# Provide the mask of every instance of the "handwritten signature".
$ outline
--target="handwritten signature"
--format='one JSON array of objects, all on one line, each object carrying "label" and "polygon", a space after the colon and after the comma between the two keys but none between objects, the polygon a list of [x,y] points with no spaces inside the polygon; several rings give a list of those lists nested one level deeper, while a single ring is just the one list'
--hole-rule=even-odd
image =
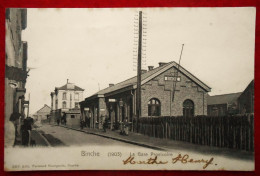
[{"label": "handwritten signature", "polygon": [[[178,154],[178,156],[174,158],[172,158],[171,163],[174,164],[178,162],[183,163],[181,164],[185,164],[189,163],[192,164],[203,163],[203,169],[206,169],[208,166],[213,164],[214,157],[213,159],[213,157],[207,160],[205,159],[197,159],[189,158],[191,157],[187,154],[184,155]],[[157,156],[148,158],[149,159],[141,160],[136,160],[134,156],[130,156],[125,160],[123,160],[123,163],[124,165],[129,164],[133,164],[131,165],[138,164],[165,164],[170,163],[169,161],[165,160],[159,160]]]}]

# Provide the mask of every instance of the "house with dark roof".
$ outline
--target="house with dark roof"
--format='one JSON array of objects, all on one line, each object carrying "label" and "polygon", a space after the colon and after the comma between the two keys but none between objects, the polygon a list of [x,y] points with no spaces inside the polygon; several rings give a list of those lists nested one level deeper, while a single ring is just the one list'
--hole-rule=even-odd
[{"label": "house with dark roof", "polygon": [[42,123],[43,121],[43,123],[48,122],[50,116],[51,108],[50,106],[49,108],[49,106],[45,104],[45,105],[34,114],[33,115],[34,120]]},{"label": "house with dark roof", "polygon": [[207,111],[209,116],[222,116],[236,114],[238,113],[238,98],[241,94],[243,92],[239,92],[237,93],[224,94],[220,95],[208,96],[208,98],[207,103],[208,101]]},{"label": "house with dark roof", "polygon": [[68,80],[66,84],[60,87],[55,87],[55,88],[54,92],[51,92],[51,120],[54,124],[58,121],[63,122],[68,122],[68,125],[76,124],[80,125],[80,109],[79,102],[83,100],[83,95],[84,89],[83,89],[76,85],[72,83],[71,82],[70,84]]},{"label": "house with dark roof", "polygon": [[[159,63],[159,67],[155,68],[151,66],[148,67],[148,71],[143,71],[141,77],[141,117],[172,116],[186,116],[207,115],[207,99],[208,93],[212,89],[184,68],[175,62],[170,62],[168,63]],[[136,100],[137,76],[131,78],[116,84],[111,84],[106,88],[97,92],[80,103],[82,116],[89,124],[88,125],[93,128],[98,128],[102,118],[102,116],[107,116],[112,128],[114,123],[123,121],[126,119],[131,123],[136,115]]]},{"label": "house with dark roof", "polygon": [[207,102],[208,102],[207,111],[209,116],[221,116],[239,114],[254,113],[254,80],[252,80],[243,92],[234,93],[226,94],[219,95],[209,96]]}]

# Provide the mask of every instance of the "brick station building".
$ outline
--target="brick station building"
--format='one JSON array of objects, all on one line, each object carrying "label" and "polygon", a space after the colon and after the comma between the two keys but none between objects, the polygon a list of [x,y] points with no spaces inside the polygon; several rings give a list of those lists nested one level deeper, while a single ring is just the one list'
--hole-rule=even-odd
[{"label": "brick station building", "polygon": [[[153,69],[153,66],[149,66],[147,71],[143,71],[141,77],[141,117],[164,116],[186,116],[207,115],[207,100],[208,92],[210,92],[211,88],[197,78],[183,67],[178,65],[176,62],[171,62],[167,63],[159,63],[159,67]],[[86,121],[88,126],[92,128],[101,128],[102,115],[108,117],[111,130],[116,122],[121,122],[126,119],[131,123],[136,115],[136,99],[137,77],[133,77],[117,84],[110,84],[108,88],[103,89],[91,96],[84,99],[84,101],[80,102],[82,118]],[[176,83],[176,87],[174,95],[174,101],[172,101],[172,97],[174,86],[174,82]],[[179,67],[179,72],[176,71]]]}]

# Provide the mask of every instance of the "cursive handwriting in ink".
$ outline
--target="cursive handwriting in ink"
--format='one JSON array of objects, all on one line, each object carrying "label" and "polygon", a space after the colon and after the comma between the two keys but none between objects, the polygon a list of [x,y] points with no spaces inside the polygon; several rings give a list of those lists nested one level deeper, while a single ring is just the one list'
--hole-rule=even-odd
[{"label": "cursive handwriting in ink", "polygon": [[157,156],[153,157],[155,158],[150,158],[146,160],[135,160],[135,157],[134,156],[130,156],[125,160],[123,160],[123,163],[124,165],[129,164],[167,164],[168,162],[169,161],[164,161],[158,160]]},{"label": "cursive handwriting in ink", "polygon": [[182,163],[182,164],[191,163],[206,163],[203,165],[203,169],[206,169],[210,164],[214,164],[212,163],[214,158],[210,158],[209,160],[201,159],[196,159],[198,160],[191,158],[190,158],[188,154],[183,155],[183,157],[180,153],[177,157],[173,158],[172,159],[172,163],[174,164],[178,162],[178,161]]}]

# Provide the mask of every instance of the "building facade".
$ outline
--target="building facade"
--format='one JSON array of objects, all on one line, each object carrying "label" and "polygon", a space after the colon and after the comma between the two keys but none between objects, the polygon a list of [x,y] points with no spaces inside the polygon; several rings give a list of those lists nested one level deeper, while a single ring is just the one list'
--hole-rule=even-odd
[{"label": "building facade", "polygon": [[208,107],[207,105],[208,111],[208,115],[211,116],[222,116],[238,114],[238,98],[241,94],[241,92],[237,92],[239,93],[221,94],[223,95],[208,96]]},{"label": "building facade", "polygon": [[208,115],[211,116],[222,116],[240,114],[245,114],[254,113],[254,80],[252,80],[243,92],[234,93],[211,96],[208,96]]},{"label": "building facade", "polygon": [[51,110],[51,106],[50,108],[49,106],[45,104],[42,108],[37,111],[33,116],[35,121],[37,121],[41,123],[48,123],[49,121],[50,114]]},{"label": "building facade", "polygon": [[80,103],[83,99],[83,95],[84,89],[81,88],[72,83],[69,83],[67,79],[67,83],[63,86],[55,88],[54,92],[51,92],[51,121],[52,123],[56,123],[58,121],[62,123],[65,121],[68,122],[68,125],[73,124],[80,124],[80,110],[79,101]]},{"label": "building facade", "polygon": [[[185,69],[174,62],[168,63],[159,63],[159,67],[155,68],[151,66],[148,67],[148,71],[143,71],[141,78],[141,117],[164,116],[186,116],[207,115],[207,95],[211,88],[205,84]],[[89,97],[80,103],[82,116],[91,128],[101,128],[102,117],[106,116],[109,120],[111,129],[118,122],[122,122],[126,120],[131,123],[136,116],[136,99],[137,77],[134,77],[114,85],[110,84],[108,88],[104,89]]]},{"label": "building facade", "polygon": [[[24,97],[26,90],[27,68],[27,42],[21,41],[22,30],[26,29],[27,25],[27,10],[25,9],[11,8],[6,9],[5,24],[6,33],[5,38],[5,134],[9,136],[5,136],[6,142],[8,141],[7,139],[15,133],[14,129],[6,131],[13,127],[9,124],[11,119],[11,121],[16,120],[15,127],[17,130],[21,126],[21,122],[24,118],[25,114],[24,110],[26,105],[28,105],[28,101],[25,101]],[[17,145],[22,140],[19,129],[16,134],[15,140]]]}]

